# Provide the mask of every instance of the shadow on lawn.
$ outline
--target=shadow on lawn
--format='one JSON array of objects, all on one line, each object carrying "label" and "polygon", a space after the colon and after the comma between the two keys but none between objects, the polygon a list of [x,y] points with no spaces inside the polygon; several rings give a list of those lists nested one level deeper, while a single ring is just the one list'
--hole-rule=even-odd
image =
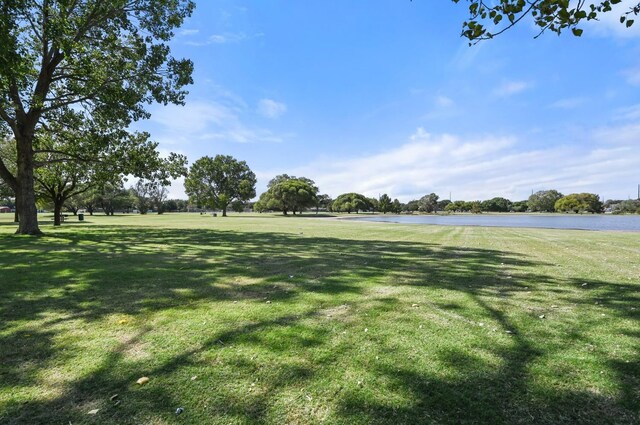
[{"label": "shadow on lawn", "polygon": [[[87,227],[87,233],[60,233],[40,239],[6,238],[0,252],[2,279],[0,286],[0,388],[38,386],[44,372],[68,360],[72,350],[61,350],[56,344],[59,326],[69,321],[92,322],[117,314],[138,316],[173,308],[188,309],[207,303],[233,300],[295,304],[297,298],[311,294],[334,296],[338,306],[346,295],[363,295],[351,304],[379,315],[407,308],[393,293],[370,299],[370,290],[377,285],[401,289],[421,286],[464,295],[472,300],[476,308],[500,326],[500,332],[510,331],[509,343],[492,347],[492,354],[501,359],[499,367],[482,364],[458,347],[442,351],[438,360],[458,369],[461,377],[449,379],[426,375],[409,366],[402,353],[395,353],[393,336],[378,341],[397,361],[397,366],[371,366],[371,373],[387,378],[391,385],[412,398],[412,404],[396,405],[366,396],[366,392],[334,383],[334,394],[326,402],[334,408],[326,421],[336,423],[632,423],[638,419],[637,383],[640,363],[608,362],[624,391],[615,399],[587,391],[578,393],[551,388],[534,394],[529,382],[531,365],[549,350],[534,341],[499,307],[487,302],[488,298],[509,300],[533,288],[556,290],[558,298],[576,304],[593,304],[594,299],[603,300],[618,317],[638,323],[638,312],[630,308],[639,302],[636,285],[594,281],[586,282],[599,291],[591,297],[576,298],[561,285],[576,287],[583,283],[533,273],[505,274],[505,267],[531,271],[540,265],[511,252],[461,247],[450,248],[426,243],[306,237],[302,235],[143,228]],[[288,346],[302,349],[323,346],[333,337],[325,327],[316,326],[327,306],[325,300],[301,313],[269,316],[254,322],[230,323],[226,331],[212,334],[198,345],[149,368],[144,361],[124,362],[126,352],[150,332],[146,326],[101,358],[92,374],[72,383],[48,401],[8,402],[0,423],[50,423],[52,417],[59,423],[140,423],[154,417],[157,423],[172,422],[171,410],[185,401],[170,389],[151,385],[142,392],[131,388],[143,369],[150,376],[174,376],[182,370],[211,365],[200,358],[215,348],[233,345],[265,348],[275,353],[283,347],[263,337],[266,332],[285,332]],[[331,353],[324,362],[312,366],[292,361],[279,365],[261,391],[241,397],[221,384],[203,410],[211,421],[256,423],[277,422],[316,422],[305,417],[272,419],[267,415],[282,390],[310,383],[341,358],[350,358],[355,347],[344,347]],[[127,402],[116,408],[104,408],[100,416],[88,417],[86,412],[94,399],[127,392]],[[250,375],[260,369],[256,360],[236,357],[237,370]],[[35,319],[45,319],[45,325],[31,330],[11,331],[13,325]],[[459,310],[454,302],[434,304],[435,308],[450,312]],[[202,417],[184,415],[180,422],[202,423]],[[581,340],[583,331],[576,330],[571,341]]]}]

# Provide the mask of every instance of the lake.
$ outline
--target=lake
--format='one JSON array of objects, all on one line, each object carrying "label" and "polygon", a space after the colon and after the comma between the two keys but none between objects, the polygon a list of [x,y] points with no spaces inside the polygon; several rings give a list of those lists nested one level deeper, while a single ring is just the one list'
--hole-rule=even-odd
[{"label": "lake", "polygon": [[411,215],[401,216],[391,215],[387,216],[383,215],[353,217],[353,220],[410,224],[448,225],[457,226],[478,226],[501,227],[536,228],[571,229],[593,230],[640,231],[640,215],[574,215],[498,214],[490,214],[470,215],[465,214],[457,215]]}]

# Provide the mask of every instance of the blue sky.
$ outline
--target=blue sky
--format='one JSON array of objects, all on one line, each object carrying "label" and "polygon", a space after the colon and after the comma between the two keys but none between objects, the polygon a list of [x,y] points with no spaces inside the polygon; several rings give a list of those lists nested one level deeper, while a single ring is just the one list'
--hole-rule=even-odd
[{"label": "blue sky", "polygon": [[[246,161],[258,177],[258,194],[264,190],[269,179],[280,173],[309,177],[317,182],[321,192],[334,196],[353,191],[376,197],[384,192],[405,202],[434,191],[444,198],[472,200],[503,196],[516,200],[527,198],[532,190],[557,189],[564,193],[595,192],[607,199],[635,196],[640,177],[640,25],[627,31],[619,22],[615,11],[600,22],[585,25],[582,38],[548,33],[534,40],[537,30],[526,21],[498,38],[471,47],[459,35],[467,14],[465,1],[457,4],[447,0],[328,0],[318,1],[270,0],[260,1],[200,0],[191,19],[180,29],[171,44],[175,56],[191,58],[195,64],[194,82],[185,106],[151,106],[152,118],[136,126],[150,132],[163,151],[183,152],[191,162],[205,155],[227,154]],[[172,197],[186,197],[180,180],[171,187]]]}]

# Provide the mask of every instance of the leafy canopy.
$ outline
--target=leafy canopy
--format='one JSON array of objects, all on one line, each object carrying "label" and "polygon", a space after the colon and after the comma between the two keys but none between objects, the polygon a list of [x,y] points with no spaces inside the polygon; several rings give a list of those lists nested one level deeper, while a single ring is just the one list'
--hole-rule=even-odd
[{"label": "leafy canopy", "polygon": [[543,190],[535,193],[530,196],[527,201],[528,207],[531,212],[555,212],[555,205],[558,200],[564,195],[556,190]]},{"label": "leafy canopy", "polygon": [[[576,36],[582,36],[583,30],[577,26],[584,21],[598,20],[600,14],[612,12],[615,5],[620,4],[623,0],[605,0],[590,2],[583,0],[572,1],[568,0],[500,0],[496,1],[474,0],[466,0],[469,4],[469,19],[463,23],[462,35],[472,42],[493,38],[511,28],[527,16],[532,16],[534,25],[540,30],[538,36],[547,30],[559,34],[566,30],[570,30]],[[640,2],[623,11],[619,22],[628,28],[634,24],[634,17],[640,13]],[[451,0],[457,4],[461,0]]]},{"label": "leafy canopy", "polygon": [[438,208],[438,203],[439,197],[436,193],[431,193],[420,198],[418,202],[419,210],[423,212],[430,213],[436,212]]},{"label": "leafy canopy", "polygon": [[225,216],[228,205],[235,201],[247,201],[255,196],[256,177],[245,161],[239,161],[228,155],[216,155],[215,159],[208,156],[198,159],[191,167],[185,182],[185,190],[190,199],[198,205],[221,209]]},{"label": "leafy canopy", "polygon": [[355,193],[345,193],[338,196],[332,205],[332,210],[336,212],[346,212],[350,214],[352,212],[367,211],[372,207],[368,198],[361,194]]},{"label": "leafy canopy", "polygon": [[590,213],[601,213],[603,210],[603,204],[600,200],[598,195],[589,193],[573,193],[565,196],[557,200],[555,204],[555,210],[559,212]]},{"label": "leafy canopy", "polygon": [[143,106],[146,102],[182,103],[186,93],[181,87],[191,83],[192,61],[172,59],[167,43],[174,31],[193,10],[194,2],[174,0],[56,0],[47,1],[5,0],[0,19],[0,113],[6,124],[12,127],[21,121],[23,114],[32,114],[34,118],[40,118],[43,114],[72,105],[117,120],[127,121],[148,116]]},{"label": "leafy canopy", "polygon": [[285,216],[290,212],[294,214],[303,210],[317,205],[319,189],[312,180],[304,177],[296,177],[283,174],[276,177],[269,182],[268,186],[268,190],[261,195],[259,200],[254,206],[255,211],[282,211]]},{"label": "leafy canopy", "polygon": [[392,210],[392,201],[390,197],[385,193],[386,194],[381,195],[378,200],[378,210],[384,214]]}]

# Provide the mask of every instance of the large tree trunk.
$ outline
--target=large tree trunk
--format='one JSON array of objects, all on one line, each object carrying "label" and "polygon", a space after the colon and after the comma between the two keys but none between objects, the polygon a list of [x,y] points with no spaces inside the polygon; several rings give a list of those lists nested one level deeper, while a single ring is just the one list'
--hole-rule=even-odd
[{"label": "large tree trunk", "polygon": [[56,197],[54,200],[54,226],[60,226],[61,224],[61,212],[63,203],[64,202]]},{"label": "large tree trunk", "polygon": [[35,194],[34,185],[34,171],[32,144],[32,137],[27,137],[23,136],[17,140],[17,178],[16,205],[19,216],[19,226],[16,234],[29,235],[41,235],[42,233],[38,227],[38,223]]},{"label": "large tree trunk", "polygon": [[222,215],[223,217],[227,217],[227,208],[225,207],[223,207],[222,211]]}]

